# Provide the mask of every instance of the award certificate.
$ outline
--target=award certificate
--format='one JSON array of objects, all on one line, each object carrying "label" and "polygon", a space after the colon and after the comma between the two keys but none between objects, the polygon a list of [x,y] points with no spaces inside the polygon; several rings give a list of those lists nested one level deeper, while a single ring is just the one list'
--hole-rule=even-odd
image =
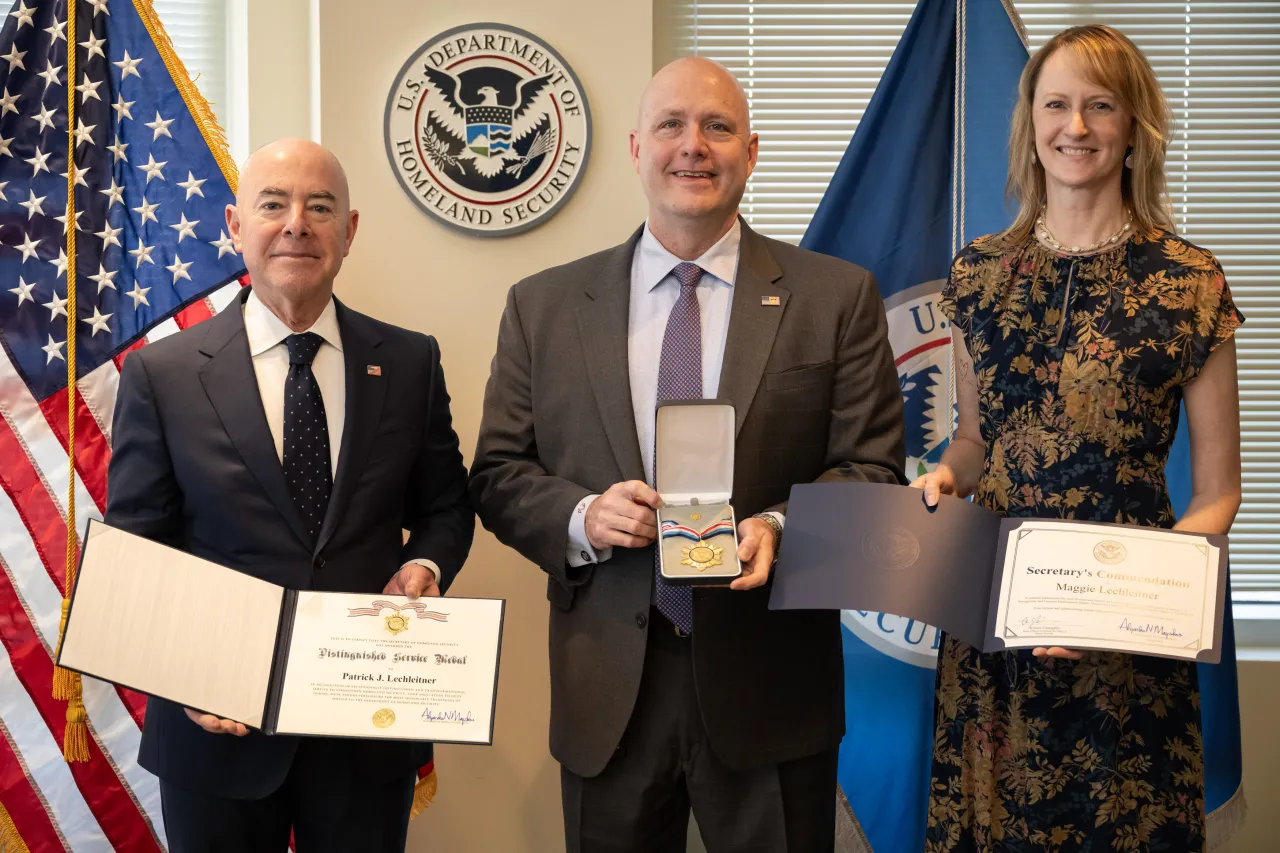
[{"label": "award certificate", "polygon": [[1152,653],[1194,654],[1212,645],[1215,625],[1219,548],[1203,539],[1160,531],[1086,524],[1025,521],[1008,535],[995,628],[1007,647],[1055,646],[1113,649]]},{"label": "award certificate", "polygon": [[275,729],[289,733],[479,743],[491,741],[503,601],[486,599],[425,598],[409,601],[402,597],[298,591],[293,625]]},{"label": "award certificate", "polygon": [[250,726],[268,735],[282,734],[492,744],[504,604],[501,599],[429,598],[288,589],[95,521],[89,525],[58,660],[66,668]]}]

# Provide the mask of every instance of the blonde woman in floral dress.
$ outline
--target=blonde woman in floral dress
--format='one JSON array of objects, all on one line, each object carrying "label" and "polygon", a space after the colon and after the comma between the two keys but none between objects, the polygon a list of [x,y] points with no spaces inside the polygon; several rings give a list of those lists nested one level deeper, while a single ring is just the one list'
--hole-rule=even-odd
[{"label": "blonde woman in floral dress", "polygon": [[[943,310],[952,321],[960,412],[957,434],[936,471],[916,481],[932,504],[940,493],[966,496],[1007,517],[1067,518],[1226,533],[1240,502],[1239,416],[1233,334],[1242,321],[1214,255],[1176,235],[1167,204],[1163,167],[1170,125],[1165,101],[1146,58],[1126,37],[1108,27],[1088,26],[1061,32],[1031,58],[1022,76],[1010,143],[1010,189],[1022,209],[1009,231],[977,239],[956,257],[943,296]],[[1052,648],[985,654],[947,636],[940,655],[927,853],[1099,853],[1103,851],[1198,852],[1206,845],[1197,671],[1192,663],[1154,657]],[[1194,498],[1180,521],[1171,510],[1163,471],[1184,399],[1190,430]]]}]

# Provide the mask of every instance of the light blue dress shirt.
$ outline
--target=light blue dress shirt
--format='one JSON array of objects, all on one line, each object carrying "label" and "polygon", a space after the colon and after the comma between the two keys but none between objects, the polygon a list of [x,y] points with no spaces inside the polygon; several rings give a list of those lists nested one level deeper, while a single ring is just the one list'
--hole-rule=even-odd
[{"label": "light blue dress shirt", "polygon": [[[628,367],[634,416],[647,483],[654,485],[653,465],[657,382],[662,346],[669,315],[679,297],[681,285],[671,272],[682,260],[667,250],[645,225],[632,259],[628,327]],[[697,289],[701,319],[704,399],[717,396],[729,323],[741,238],[741,223],[737,219],[729,231],[694,262],[705,271]],[[585,511],[598,495],[589,495],[577,505],[569,521],[569,539],[566,556],[571,567],[609,560],[612,548],[594,550],[585,534]]]}]

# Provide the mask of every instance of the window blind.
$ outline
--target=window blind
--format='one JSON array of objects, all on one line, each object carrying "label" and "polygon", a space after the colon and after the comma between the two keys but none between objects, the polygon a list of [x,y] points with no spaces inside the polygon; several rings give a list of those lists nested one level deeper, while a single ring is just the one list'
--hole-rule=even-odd
[{"label": "window blind", "polygon": [[702,55],[724,63],[747,90],[751,111],[751,125],[761,138],[759,162],[743,199],[742,211],[757,231],[798,244],[914,10],[915,2],[690,2],[678,4],[672,17],[676,55]]},{"label": "window blind", "polygon": [[[1244,502],[1230,536],[1235,600],[1280,602],[1280,285],[1280,146],[1273,141],[1280,132],[1280,2],[1157,2],[1138,0],[1106,3],[1015,1],[1034,51],[1059,30],[1080,23],[1104,22],[1121,30],[1143,49],[1158,74],[1176,121],[1168,159],[1169,185],[1177,227],[1188,239],[1216,253],[1247,322],[1237,337],[1244,469]],[[743,212],[760,232],[798,243],[913,11],[915,2],[704,2],[700,0],[670,0],[657,16],[656,57],[698,54],[723,62],[744,83],[750,102],[753,128],[761,135],[760,163],[743,199]]]},{"label": "window blind", "polygon": [[231,115],[226,104],[227,92],[228,41],[227,34],[228,0],[153,0],[153,5],[179,56],[197,85],[201,94],[210,103],[224,130]]}]

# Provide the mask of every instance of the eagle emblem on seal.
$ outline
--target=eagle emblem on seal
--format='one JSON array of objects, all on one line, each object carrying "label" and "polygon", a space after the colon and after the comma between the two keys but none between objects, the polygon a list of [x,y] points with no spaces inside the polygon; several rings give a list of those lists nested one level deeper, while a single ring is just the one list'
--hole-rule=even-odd
[{"label": "eagle emblem on seal", "polygon": [[534,173],[544,157],[556,150],[556,131],[550,118],[547,93],[552,74],[524,78],[506,69],[483,65],[457,74],[427,66],[424,71],[434,92],[422,133],[423,150],[438,169],[445,172],[461,184],[477,190],[497,189],[488,184],[509,184],[513,186]]}]

